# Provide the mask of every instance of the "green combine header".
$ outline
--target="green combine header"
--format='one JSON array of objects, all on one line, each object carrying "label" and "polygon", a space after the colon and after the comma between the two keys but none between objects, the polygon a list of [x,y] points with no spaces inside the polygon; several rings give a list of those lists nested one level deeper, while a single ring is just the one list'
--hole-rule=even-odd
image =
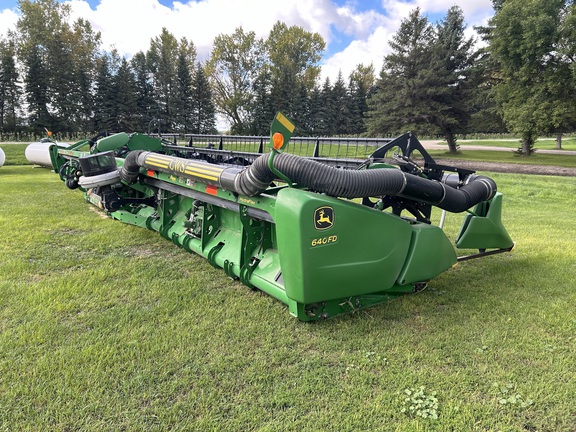
[{"label": "green combine header", "polygon": [[[424,288],[429,280],[452,267],[459,261],[512,250],[513,242],[501,222],[502,196],[491,178],[466,170],[436,164],[416,138],[410,134],[400,136],[377,149],[365,160],[356,161],[297,156],[283,152],[295,128],[290,120],[278,112],[271,126],[269,152],[244,154],[240,157],[227,158],[226,150],[178,146],[147,135],[121,133],[101,138],[81,141],[68,147],[51,144],[48,149],[54,170],[69,188],[81,190],[86,201],[100,208],[114,219],[155,231],[178,246],[204,257],[212,264],[249,287],[261,290],[286,304],[291,314],[303,321],[322,319],[368,307]],[[466,212],[454,246],[441,227],[431,223],[431,212],[434,207],[453,213]],[[455,248],[476,250],[473,254],[458,256]],[[422,156],[418,163],[411,157],[416,153]],[[242,160],[241,167],[229,162]]]}]

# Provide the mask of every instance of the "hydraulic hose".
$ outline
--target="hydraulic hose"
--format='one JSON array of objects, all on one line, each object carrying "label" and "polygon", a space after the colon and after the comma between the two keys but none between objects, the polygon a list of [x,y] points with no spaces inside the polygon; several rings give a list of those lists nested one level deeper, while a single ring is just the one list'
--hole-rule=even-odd
[{"label": "hydraulic hose", "polygon": [[[469,176],[465,184],[456,189],[460,185],[452,179],[447,177],[444,183],[410,174],[394,168],[386,169],[348,170],[333,167],[299,156],[283,153],[275,156],[274,167],[295,183],[312,191],[342,198],[353,198],[388,195],[401,197],[433,205],[451,212],[462,212],[481,202],[491,199],[496,194],[497,188],[495,182],[487,176]],[[214,185],[247,196],[255,196],[266,190],[276,177],[268,167],[269,154],[265,154],[257,158],[253,164],[243,169],[227,167],[144,151],[133,151],[128,154],[121,170],[121,179],[128,183],[134,182],[138,176],[140,167],[156,170]]]},{"label": "hydraulic hose", "polygon": [[[283,153],[276,155],[274,162],[275,168],[296,183],[313,191],[343,198],[353,198],[385,195],[402,197],[434,205],[451,212],[462,212],[479,203],[491,199],[497,191],[496,183],[487,176],[470,176],[466,184],[457,189],[450,184],[448,185],[394,169],[345,170],[322,164],[313,160],[302,158],[298,156]],[[265,190],[275,177],[268,167],[268,155],[262,155],[253,164],[235,176],[231,185],[228,181],[221,186],[247,196],[257,195]]]}]

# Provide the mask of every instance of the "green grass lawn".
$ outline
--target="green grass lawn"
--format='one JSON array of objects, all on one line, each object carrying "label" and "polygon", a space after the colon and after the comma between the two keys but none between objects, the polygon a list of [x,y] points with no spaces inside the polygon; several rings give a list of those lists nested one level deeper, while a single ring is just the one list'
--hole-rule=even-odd
[{"label": "green grass lawn", "polygon": [[[358,313],[316,323],[302,323],[291,317],[283,304],[258,291],[252,291],[211,266],[206,260],[177,248],[156,233],[108,219],[83,201],[80,192],[68,190],[50,170],[28,166],[3,166],[0,173],[0,431],[126,430],[131,431],[471,431],[573,431],[576,427],[576,338],[576,242],[576,220],[571,213],[576,189],[576,178],[491,174],[505,195],[503,221],[517,245],[514,252],[461,263],[433,280],[427,290]],[[463,215],[447,215],[446,232],[453,238]]]},{"label": "green grass lawn", "polygon": [[0,142],[0,147],[3,151],[5,155],[5,166],[16,165],[24,165],[29,163],[25,156],[25,150],[28,144],[1,144]]}]

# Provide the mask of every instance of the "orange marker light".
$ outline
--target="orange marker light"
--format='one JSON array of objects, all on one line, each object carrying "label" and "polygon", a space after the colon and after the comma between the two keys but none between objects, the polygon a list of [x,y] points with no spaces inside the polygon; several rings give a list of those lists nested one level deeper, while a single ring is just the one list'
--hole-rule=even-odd
[{"label": "orange marker light", "polygon": [[217,195],[218,189],[216,186],[210,185],[206,185],[205,192],[211,195]]},{"label": "orange marker light", "polygon": [[277,132],[273,134],[273,148],[276,150],[281,149],[284,143],[284,136],[279,132]]}]

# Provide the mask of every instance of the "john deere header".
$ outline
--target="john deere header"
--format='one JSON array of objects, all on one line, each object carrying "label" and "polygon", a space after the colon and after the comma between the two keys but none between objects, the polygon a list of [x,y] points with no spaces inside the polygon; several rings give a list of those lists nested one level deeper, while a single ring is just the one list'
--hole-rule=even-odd
[{"label": "john deere header", "polygon": [[[225,162],[226,151],[202,148],[171,145],[150,136],[124,133],[79,142],[67,148],[52,144],[49,151],[54,170],[70,189],[80,189],[86,200],[117,220],[155,231],[175,245],[202,256],[230,276],[285,303],[292,315],[304,321],[326,318],[364,308],[424,288],[431,279],[452,267],[459,261],[512,250],[513,243],[501,222],[502,196],[493,180],[470,171],[437,165],[413,135],[406,134],[379,148],[366,161],[359,161],[355,169],[342,169],[337,162],[289,155],[289,141],[295,128],[287,117],[278,112],[271,125],[269,153],[255,155],[250,166],[236,166]],[[441,228],[430,222],[433,209],[465,214],[460,231],[453,244]],[[420,166],[410,158],[415,150],[423,155],[425,164]],[[401,152],[390,160],[391,148]],[[475,250],[467,254],[458,253],[458,249]]]}]

